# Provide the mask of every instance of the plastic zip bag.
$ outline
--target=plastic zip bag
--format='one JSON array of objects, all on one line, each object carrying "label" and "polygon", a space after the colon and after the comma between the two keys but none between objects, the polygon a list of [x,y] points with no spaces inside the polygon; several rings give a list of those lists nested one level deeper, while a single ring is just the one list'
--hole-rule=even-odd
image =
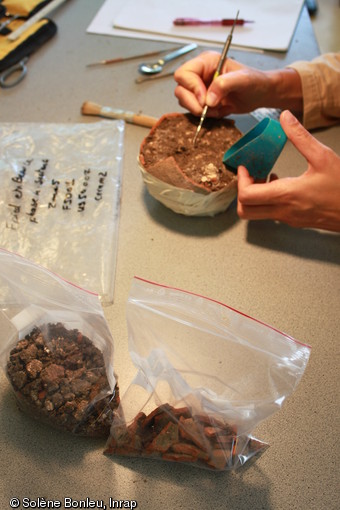
[{"label": "plastic zip bag", "polygon": [[0,123],[0,218],[0,247],[19,254],[55,272],[70,281],[100,295],[102,302],[106,304],[113,301],[118,233],[124,130],[124,121],[102,121],[90,124],[72,124]]},{"label": "plastic zip bag", "polygon": [[20,407],[36,418],[60,429],[84,436],[108,436],[113,416],[119,402],[119,394],[113,367],[113,340],[106,322],[98,296],[68,282],[46,269],[18,255],[0,249],[0,324],[2,333],[0,343],[0,360],[17,398]]},{"label": "plastic zip bag", "polygon": [[130,357],[138,370],[137,375],[122,398],[117,417],[111,426],[111,435],[106,448],[106,454],[142,456],[189,463],[195,466],[218,470],[235,469],[268,446],[251,435],[254,428],[263,420],[280,409],[284,401],[295,389],[304,372],[310,353],[310,348],[273,328],[216,301],[177,289],[134,278],[128,301],[127,316]]}]

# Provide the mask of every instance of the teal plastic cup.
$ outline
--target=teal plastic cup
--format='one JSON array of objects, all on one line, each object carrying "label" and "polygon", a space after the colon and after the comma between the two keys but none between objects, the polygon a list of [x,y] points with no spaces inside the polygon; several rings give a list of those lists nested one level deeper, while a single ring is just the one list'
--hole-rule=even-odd
[{"label": "teal plastic cup", "polygon": [[273,119],[265,118],[249,131],[231,147],[225,153],[223,157],[223,163],[229,170],[236,174],[238,166],[242,165],[246,167],[250,175],[256,179],[265,179],[272,169],[286,142],[287,138],[279,122]]}]

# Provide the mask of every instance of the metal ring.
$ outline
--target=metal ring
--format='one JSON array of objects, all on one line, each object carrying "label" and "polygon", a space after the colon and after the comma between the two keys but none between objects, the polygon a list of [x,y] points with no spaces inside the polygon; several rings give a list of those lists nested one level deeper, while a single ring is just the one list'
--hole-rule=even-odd
[{"label": "metal ring", "polygon": [[[26,64],[28,57],[26,57],[18,63],[3,72],[0,78],[0,86],[3,88],[10,88],[15,86],[23,80],[27,73],[27,69]],[[12,75],[19,72],[20,73],[17,77],[13,79],[9,79]]]}]

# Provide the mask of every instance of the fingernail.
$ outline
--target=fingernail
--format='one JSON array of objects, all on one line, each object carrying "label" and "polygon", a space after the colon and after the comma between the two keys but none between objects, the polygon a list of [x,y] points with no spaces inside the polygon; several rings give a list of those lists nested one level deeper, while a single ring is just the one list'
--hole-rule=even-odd
[{"label": "fingernail", "polygon": [[214,107],[217,105],[218,101],[217,95],[213,92],[208,92],[206,98],[206,104],[210,107]]},{"label": "fingernail", "polygon": [[197,97],[197,99],[199,103],[202,108],[205,106],[206,102],[206,96],[201,94],[200,93]]},{"label": "fingernail", "polygon": [[283,115],[285,119],[288,124],[293,124],[297,123],[297,119],[296,118],[289,110],[285,110],[282,114]]}]

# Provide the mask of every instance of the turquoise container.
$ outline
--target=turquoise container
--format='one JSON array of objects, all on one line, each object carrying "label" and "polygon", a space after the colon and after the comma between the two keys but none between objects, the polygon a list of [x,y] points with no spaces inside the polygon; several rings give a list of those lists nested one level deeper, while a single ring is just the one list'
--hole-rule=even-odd
[{"label": "turquoise container", "polygon": [[229,170],[236,174],[238,166],[242,165],[246,167],[250,175],[256,179],[265,179],[272,169],[286,142],[287,138],[279,122],[273,119],[265,118],[249,131],[231,147],[225,153],[223,157],[223,163]]}]

